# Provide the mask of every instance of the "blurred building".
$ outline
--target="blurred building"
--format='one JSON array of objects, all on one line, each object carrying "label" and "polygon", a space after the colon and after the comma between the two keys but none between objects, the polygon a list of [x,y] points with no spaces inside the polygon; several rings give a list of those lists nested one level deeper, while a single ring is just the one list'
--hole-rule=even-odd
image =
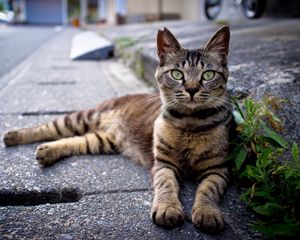
[{"label": "blurred building", "polygon": [[82,23],[89,23],[106,22],[109,24],[120,24],[130,22],[140,22],[160,20],[171,20],[175,19],[198,20],[201,6],[200,5],[201,0],[132,0],[0,0],[10,7],[16,14],[18,22],[25,22],[29,24],[68,24],[74,19],[78,19]]},{"label": "blurred building", "polygon": [[61,24],[68,22],[67,16],[68,18],[67,4],[68,0],[1,0],[10,10],[14,11],[16,17],[15,21],[18,22],[33,24]]},{"label": "blurred building", "polygon": [[188,20],[198,20],[202,12],[201,9],[202,5],[201,4],[202,0],[154,0],[150,1],[144,0],[127,0],[127,22],[153,21],[154,20],[173,20],[177,19]]},{"label": "blurred building", "polygon": [[[6,6],[12,9],[15,13],[17,22],[25,22],[29,24],[67,24],[72,23],[78,25],[80,24],[91,23],[105,22],[109,24],[117,24],[163,20],[204,20],[204,4],[205,0],[0,0]],[[300,0],[267,0],[267,4],[266,15],[276,16],[300,16]],[[222,18],[231,18],[231,12],[227,10],[229,5],[233,5],[234,0],[223,0],[223,13]]]}]

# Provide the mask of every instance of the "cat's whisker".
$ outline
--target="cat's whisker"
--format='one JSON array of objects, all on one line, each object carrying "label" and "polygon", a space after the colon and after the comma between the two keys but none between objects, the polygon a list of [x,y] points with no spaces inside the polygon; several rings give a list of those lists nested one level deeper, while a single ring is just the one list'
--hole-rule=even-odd
[{"label": "cat's whisker", "polygon": [[149,114],[148,113],[149,118],[155,114],[156,115],[158,111],[160,112],[161,107],[161,103],[159,102],[160,103],[156,103],[156,104],[152,106],[152,109]]},{"label": "cat's whisker", "polygon": [[217,103],[220,99],[221,101],[221,106],[227,109],[227,110],[231,110],[232,108],[232,104],[231,100],[225,97],[212,97],[210,98],[217,101],[213,103],[217,104],[215,105],[218,106]]}]

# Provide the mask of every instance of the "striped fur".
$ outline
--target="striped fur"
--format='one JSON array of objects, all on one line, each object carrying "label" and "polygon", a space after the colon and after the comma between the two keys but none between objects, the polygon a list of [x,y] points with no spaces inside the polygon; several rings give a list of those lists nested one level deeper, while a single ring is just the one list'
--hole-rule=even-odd
[{"label": "striped fur", "polygon": [[[73,155],[92,154],[121,153],[130,157],[138,163],[149,168],[153,163],[152,145],[153,133],[153,124],[160,111],[161,102],[158,94],[140,94],[138,95],[131,95],[108,101],[101,104],[94,109],[72,113],[61,118],[56,119],[52,122],[35,127],[9,131],[4,136],[4,142],[6,146],[12,146],[22,144],[26,144],[41,141],[57,140],[52,142],[43,144],[37,147],[36,157],[41,165],[50,165],[62,158]],[[147,108],[147,112],[143,111]]]},{"label": "striped fur", "polygon": [[[143,94],[127,96],[104,102],[94,109],[74,113],[40,126],[10,131],[4,135],[4,142],[6,146],[10,146],[47,140],[53,142],[41,144],[37,149],[36,157],[40,164],[45,166],[53,163],[62,158],[73,155],[111,153],[122,153],[135,161],[151,169],[154,192],[154,198],[151,214],[154,223],[166,227],[173,227],[183,222],[184,218],[183,208],[179,199],[179,182],[184,178],[190,178],[199,183],[196,194],[192,212],[192,220],[195,225],[205,231],[214,232],[222,230],[224,226],[224,217],[217,204],[224,193],[228,180],[228,170],[224,159],[228,150],[228,141],[229,127],[231,120],[231,106],[226,89],[226,84],[228,76],[227,61],[229,38],[229,29],[225,26],[213,36],[204,48],[192,50],[183,49],[173,35],[166,29],[158,32],[157,41],[157,47],[160,64],[156,72],[156,77],[161,94]],[[214,72],[213,78],[208,81],[203,81],[203,73],[209,70]],[[177,80],[171,75],[174,68],[184,74],[182,79]]]},{"label": "striped fur", "polygon": [[[229,29],[225,26],[214,35],[203,49],[189,50],[183,49],[173,35],[166,28],[158,33],[157,41],[160,64],[156,72],[156,76],[160,89],[162,105],[160,114],[154,124],[154,164],[152,170],[154,193],[154,200],[151,212],[153,220],[156,224],[167,227],[173,227],[181,223],[184,215],[182,207],[178,197],[179,193],[179,187],[178,183],[182,177],[192,178],[199,183],[192,211],[192,222],[204,231],[215,232],[222,230],[225,224],[223,214],[218,207],[218,203],[224,192],[228,181],[228,170],[224,159],[228,150],[229,127],[231,122],[231,104],[226,89],[228,74],[227,63],[229,39]],[[214,71],[213,78],[207,81],[202,76],[207,71]],[[181,72],[184,77],[176,79],[171,75],[174,69]]]}]

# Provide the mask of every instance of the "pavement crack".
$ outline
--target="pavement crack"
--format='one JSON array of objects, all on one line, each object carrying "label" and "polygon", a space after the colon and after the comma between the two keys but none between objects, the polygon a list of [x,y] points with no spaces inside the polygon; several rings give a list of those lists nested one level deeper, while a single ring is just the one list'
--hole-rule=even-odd
[{"label": "pavement crack", "polygon": [[53,111],[49,110],[51,111],[38,111],[20,112],[15,112],[11,113],[7,112],[0,112],[0,116],[25,116],[23,117],[30,116],[36,116],[53,115],[62,115],[69,114],[79,111],[77,110],[58,111]]},{"label": "pavement crack", "polygon": [[21,113],[22,116],[33,116],[48,115],[63,115],[73,113],[77,111],[73,110],[71,111],[41,111],[25,112]]},{"label": "pavement crack", "polygon": [[102,194],[102,195],[109,194],[122,193],[126,193],[143,192],[147,192],[152,190],[149,188],[141,188],[139,189],[121,189],[105,190],[89,192],[86,192],[82,195],[87,196]]},{"label": "pavement crack", "polygon": [[45,81],[41,82],[38,82],[37,85],[73,85],[77,83],[76,81]]},{"label": "pavement crack", "polygon": [[75,202],[79,201],[83,197],[82,191],[77,188],[63,188],[59,189],[53,188],[48,188],[40,190],[29,190],[7,189],[0,189],[0,206],[31,206],[47,204],[47,203],[52,204],[62,203]]}]

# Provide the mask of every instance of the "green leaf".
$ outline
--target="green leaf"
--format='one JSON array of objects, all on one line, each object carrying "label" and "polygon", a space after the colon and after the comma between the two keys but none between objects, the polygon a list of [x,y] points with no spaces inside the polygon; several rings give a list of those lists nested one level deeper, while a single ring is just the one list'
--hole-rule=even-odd
[{"label": "green leaf", "polygon": [[287,223],[291,224],[296,222],[297,220],[294,214],[292,214],[288,212],[289,213],[285,214],[283,219],[285,223]]},{"label": "green leaf", "polygon": [[299,152],[298,145],[294,142],[292,146],[292,156],[294,161],[297,162],[299,158]]},{"label": "green leaf", "polygon": [[255,194],[256,197],[259,197],[264,198],[269,201],[275,202],[276,200],[276,198],[272,196],[269,192],[263,191],[256,191]]},{"label": "green leaf", "polygon": [[237,109],[237,110],[245,121],[245,117],[241,109],[241,107],[240,107],[238,102],[236,98],[232,97],[231,98],[232,100]]},{"label": "green leaf", "polygon": [[[235,145],[232,151],[225,157],[225,161],[229,161],[235,159],[236,156],[238,152],[242,146],[243,145]],[[232,145],[234,145],[233,143]]]},{"label": "green leaf", "polygon": [[276,122],[280,120],[270,111],[269,111],[266,104],[249,99],[244,100],[244,104],[241,109],[237,101],[233,99],[236,106],[235,112],[233,114],[237,123],[241,123],[238,134],[233,146],[233,150],[227,158],[234,159],[236,166],[234,170],[240,179],[243,179],[245,186],[253,186],[243,191],[244,193],[240,196],[243,201],[247,203],[250,208],[260,216],[263,220],[255,223],[254,227],[259,231],[273,237],[279,237],[300,236],[300,210],[298,206],[300,201],[300,162],[299,149],[297,144],[293,143],[291,151],[293,161],[284,162],[281,157],[285,149],[289,148],[287,141],[277,133],[276,128],[273,121],[271,126],[261,119],[270,119]]},{"label": "green leaf", "polygon": [[240,170],[241,167],[245,161],[247,157],[248,152],[243,146],[238,152],[235,159],[235,162],[237,170]]},{"label": "green leaf", "polygon": [[271,203],[267,203],[266,204],[254,207],[253,206],[253,210],[257,213],[261,215],[270,216],[275,216],[284,209],[283,207],[275,203]]},{"label": "green leaf", "polygon": [[245,192],[240,195],[240,199],[246,203],[249,203],[250,197],[251,199],[252,188],[248,188],[246,192]]},{"label": "green leaf", "polygon": [[264,136],[260,136],[259,139],[261,142],[266,142],[273,146],[273,147],[278,148],[282,148],[281,144],[280,144],[272,138],[270,137]]},{"label": "green leaf", "polygon": [[[259,172],[257,167],[249,165],[247,165],[245,170],[242,174],[242,176],[244,176],[251,180],[255,179],[255,180],[259,182],[263,181],[263,178]],[[254,179],[251,179],[252,178]]]},{"label": "green leaf", "polygon": [[289,178],[293,176],[293,172],[291,171],[287,171],[283,172],[285,173],[285,180],[289,180]]},{"label": "green leaf", "polygon": [[286,140],[281,136],[269,128],[267,126],[265,122],[264,124],[264,122],[260,120],[260,123],[262,127],[267,135],[269,137],[276,141],[276,142],[281,145],[280,146],[286,149],[288,149],[288,144]]}]

